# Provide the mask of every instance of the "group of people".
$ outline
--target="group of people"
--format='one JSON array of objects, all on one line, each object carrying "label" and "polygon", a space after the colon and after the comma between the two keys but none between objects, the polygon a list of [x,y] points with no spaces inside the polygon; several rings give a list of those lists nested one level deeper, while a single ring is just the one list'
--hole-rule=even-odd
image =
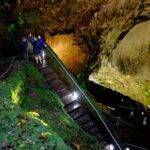
[{"label": "group of people", "polygon": [[[139,116],[143,119],[142,120],[141,122],[143,126],[147,126],[147,122],[148,120],[147,116],[144,112],[143,110],[141,113],[141,116]],[[133,110],[130,112],[130,118],[133,119],[134,118],[134,114],[135,114]]]},{"label": "group of people", "polygon": [[42,64],[42,63],[44,60],[44,54],[43,56],[44,50],[43,50],[45,46],[46,48],[46,44],[44,38],[40,35],[34,36],[36,35],[32,36],[31,32],[28,37],[28,38],[24,36],[21,39],[21,50],[23,54],[24,59],[26,62],[27,64],[28,62],[28,56],[29,52],[32,52],[34,55],[35,60],[37,64]]}]

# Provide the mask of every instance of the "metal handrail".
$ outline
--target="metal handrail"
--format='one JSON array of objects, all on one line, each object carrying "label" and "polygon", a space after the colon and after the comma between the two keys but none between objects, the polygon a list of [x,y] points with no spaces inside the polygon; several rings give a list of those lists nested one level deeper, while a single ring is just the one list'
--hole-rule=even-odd
[{"label": "metal handrail", "polygon": [[98,111],[92,103],[87,94],[81,89],[79,85],[75,80],[73,76],[68,72],[66,68],[54,52],[51,47],[47,44],[45,45],[47,46],[45,46],[48,51],[48,53],[49,51],[51,55],[57,62],[68,76],[76,86],[78,89],[82,94],[90,105],[94,111],[105,127],[107,131],[111,137],[118,148],[119,150],[123,150],[122,149],[120,145],[115,138],[111,132],[107,125]]},{"label": "metal handrail", "polygon": [[6,75],[8,74],[12,67],[15,59],[17,58],[15,57],[13,57],[11,63],[6,71],[0,75],[0,79],[1,79]]},{"label": "metal handrail", "polygon": [[127,143],[123,143],[123,145],[135,148],[141,150],[147,150],[149,149],[145,148],[135,145]]}]

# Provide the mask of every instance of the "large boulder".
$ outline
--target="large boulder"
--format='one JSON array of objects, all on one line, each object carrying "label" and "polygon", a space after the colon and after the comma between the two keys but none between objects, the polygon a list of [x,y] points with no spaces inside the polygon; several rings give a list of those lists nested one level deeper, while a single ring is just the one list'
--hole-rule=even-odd
[{"label": "large boulder", "polygon": [[116,49],[113,52],[112,63],[113,65],[118,67],[120,71],[126,74],[138,76],[140,75],[143,78],[150,81],[149,76],[150,78],[150,21],[148,21],[138,24],[133,28],[129,31],[129,32],[124,38],[118,45]]},{"label": "large boulder", "polygon": [[108,63],[103,64],[94,72],[90,75],[89,79],[99,84],[107,87],[117,91],[125,95],[127,95],[133,99],[138,101],[150,107],[150,60],[150,21],[145,21],[134,26],[117,45],[118,46],[114,49],[113,49],[108,61],[108,57],[100,57],[102,58],[102,62],[106,62]]}]

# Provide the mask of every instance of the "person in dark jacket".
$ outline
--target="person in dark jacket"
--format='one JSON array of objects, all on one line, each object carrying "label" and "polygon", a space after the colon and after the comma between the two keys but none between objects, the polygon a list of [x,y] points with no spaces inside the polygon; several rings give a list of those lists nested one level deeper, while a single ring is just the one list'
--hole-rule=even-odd
[{"label": "person in dark jacket", "polygon": [[43,62],[45,59],[45,55],[44,48],[46,44],[45,45],[45,41],[43,37],[40,36],[42,35],[38,35],[38,40],[40,47],[41,55]]},{"label": "person in dark jacket", "polygon": [[23,54],[23,57],[26,62],[27,64],[28,62],[28,56],[27,43],[27,39],[24,37],[22,37],[21,42],[21,50]]},{"label": "person in dark jacket", "polygon": [[36,63],[39,64],[40,63],[41,64],[42,63],[41,56],[41,47],[40,43],[37,38],[37,37],[34,36],[33,38],[32,35],[29,35],[29,40],[33,46],[33,55],[34,53]]}]

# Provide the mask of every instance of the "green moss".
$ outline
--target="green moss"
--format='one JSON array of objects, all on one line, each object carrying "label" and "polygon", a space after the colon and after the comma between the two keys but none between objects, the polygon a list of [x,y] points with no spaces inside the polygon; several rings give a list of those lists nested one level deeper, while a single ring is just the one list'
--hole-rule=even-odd
[{"label": "green moss", "polygon": [[[92,149],[97,150],[101,149],[99,144],[97,140],[80,129],[75,123],[72,119],[64,110],[63,105],[60,100],[58,96],[51,92],[47,90],[46,85],[45,79],[43,78],[35,67],[29,64],[27,65],[23,63],[17,62],[13,71],[9,78],[4,82],[0,82],[0,134],[1,132],[0,141],[0,148],[28,149],[48,149],[67,150],[72,148],[75,149],[83,149],[90,150]],[[33,81],[36,84],[32,84]]]},{"label": "green moss", "polygon": [[143,88],[143,91],[145,95],[147,98],[148,99],[150,99],[150,85],[149,84],[145,84]]},{"label": "green moss", "polygon": [[[18,69],[13,72],[6,82],[0,82],[0,114],[1,112],[0,119],[0,131],[1,135],[0,138],[0,149],[6,149],[10,148],[17,149],[25,149],[23,150],[30,149],[55,149],[53,148],[60,150],[62,149],[67,150],[71,149],[70,147],[66,145],[60,137],[52,130],[50,126],[45,126],[38,118],[34,117],[25,111],[18,105],[19,103],[18,101],[22,101],[24,97],[20,96],[24,93],[26,86],[23,86],[25,74],[25,70],[23,69],[21,65],[17,64],[16,65]],[[18,96],[12,96],[12,91],[14,88],[14,94]],[[14,100],[15,102],[17,97],[18,102],[14,104]],[[17,83],[23,83],[21,84],[17,85],[19,84]],[[15,90],[18,89],[19,87],[19,90]]]},{"label": "green moss", "polygon": [[[58,96],[50,91],[40,87],[41,84],[39,84],[35,87],[29,84],[28,85],[28,95],[27,95],[25,100],[24,101],[23,107],[28,111],[30,111],[34,112],[38,114],[40,119],[44,121],[46,124],[50,125],[53,130],[54,131],[67,143],[73,148],[82,149],[87,149],[85,150],[92,149],[100,149],[100,147],[96,139],[83,131],[75,123],[72,119],[65,111],[63,107],[63,104]],[[30,65],[28,65],[26,69],[31,71],[27,71],[27,77],[31,76],[34,77],[35,75],[39,77],[39,81],[42,80],[44,84],[45,80],[44,79],[34,67]]]},{"label": "green moss", "polygon": [[115,43],[116,42],[118,38],[121,33],[121,31],[117,29],[115,29],[111,31],[108,36],[108,41],[112,43]]},{"label": "green moss", "polygon": [[33,80],[34,84],[34,85],[31,86],[35,86],[41,88],[46,88],[46,82],[44,78],[34,66],[30,64],[28,64],[25,66],[26,70],[27,79],[28,83],[31,78],[31,83]]},{"label": "green moss", "polygon": [[[71,145],[74,143],[83,149],[90,149],[95,147],[99,148],[98,144],[94,138],[85,133],[79,128],[65,111],[64,112],[63,105],[60,100],[55,94],[48,91],[36,88],[32,88],[31,91],[34,93],[38,93],[34,98],[28,97],[27,96],[23,107],[27,109],[26,110],[38,113],[41,120],[42,119],[46,124],[50,125],[53,130],[54,131],[66,142]],[[89,145],[86,144],[88,141]]]},{"label": "green moss", "polygon": [[16,29],[16,25],[14,24],[10,24],[8,27],[8,31],[11,32],[12,32]]}]

